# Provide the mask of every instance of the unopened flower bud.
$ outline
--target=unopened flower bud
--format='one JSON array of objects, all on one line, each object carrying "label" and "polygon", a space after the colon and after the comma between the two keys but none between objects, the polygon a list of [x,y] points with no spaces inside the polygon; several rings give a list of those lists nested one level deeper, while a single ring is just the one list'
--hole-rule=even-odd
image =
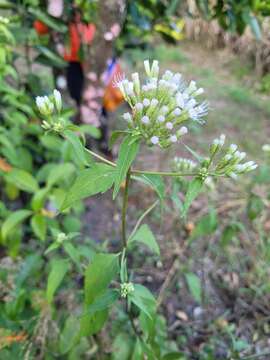
[{"label": "unopened flower bud", "polygon": [[135,92],[138,94],[140,94],[140,82],[139,75],[136,71],[136,73],[133,73],[131,76],[133,81],[134,87]]},{"label": "unopened flower bud", "polygon": [[62,108],[62,100],[61,93],[56,89],[54,89],[53,93],[55,106],[58,112],[60,113]]}]

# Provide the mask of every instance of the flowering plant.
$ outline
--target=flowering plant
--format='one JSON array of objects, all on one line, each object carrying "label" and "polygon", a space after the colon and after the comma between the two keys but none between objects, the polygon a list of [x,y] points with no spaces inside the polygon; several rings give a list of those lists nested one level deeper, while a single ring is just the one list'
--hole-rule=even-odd
[{"label": "flowering plant", "polygon": [[[110,309],[114,306],[119,306],[124,302],[125,316],[128,321],[135,340],[133,355],[135,359],[143,359],[145,354],[151,359],[160,359],[171,355],[157,346],[158,328],[158,317],[157,310],[160,305],[149,290],[141,284],[136,284],[132,279],[128,254],[133,248],[135,243],[146,245],[156,256],[160,256],[159,246],[149,226],[143,222],[145,218],[166,196],[164,181],[165,177],[176,179],[188,175],[188,187],[181,214],[185,217],[192,202],[202,189],[204,184],[209,177],[218,179],[223,176],[235,179],[239,175],[255,169],[257,165],[252,161],[242,162],[246,154],[238,151],[235,144],[225,147],[225,135],[221,135],[209,145],[209,156],[203,158],[192,151],[197,160],[174,158],[172,171],[137,170],[133,165],[139,150],[140,143],[143,142],[150,146],[156,145],[166,148],[177,142],[187,131],[187,127],[182,125],[192,120],[202,124],[209,108],[206,101],[201,102],[197,99],[203,92],[193,80],[186,86],[181,74],[168,71],[159,79],[159,66],[156,60],[150,65],[149,61],[145,61],[146,81],[142,86],[138,72],[132,75],[132,81],[117,78],[116,83],[132,110],[122,116],[127,122],[127,130],[117,133],[117,137],[124,134],[124,138],[119,148],[118,159],[115,163],[84,147],[76,134],[72,132],[72,126],[68,124],[62,127],[57,125],[61,117],[62,103],[60,94],[55,90],[53,97],[37,98],[36,104],[44,118],[43,127],[61,134],[70,142],[85,168],[81,170],[62,202],[61,211],[65,211],[77,201],[98,193],[103,193],[113,187],[113,198],[117,196],[122,184],[123,190],[121,232],[122,242],[118,253],[95,253],[89,264],[81,263],[75,248],[69,253],[84,277],[84,304],[80,319],[79,331],[75,336],[74,343],[78,342],[83,336],[98,334],[108,319]],[[129,188],[132,181],[141,181],[154,188],[159,198],[140,217],[131,232],[127,234],[126,216],[128,209]],[[53,269],[48,280],[48,288],[54,287],[48,300],[53,301],[53,296],[66,272],[66,266],[57,264],[57,269]],[[61,234],[61,241],[57,239],[55,243],[51,244],[47,252],[57,251],[70,235]],[[89,154],[99,161],[85,161]],[[59,279],[59,271],[64,273],[55,287],[55,278]],[[55,107],[58,113],[52,113]]]}]

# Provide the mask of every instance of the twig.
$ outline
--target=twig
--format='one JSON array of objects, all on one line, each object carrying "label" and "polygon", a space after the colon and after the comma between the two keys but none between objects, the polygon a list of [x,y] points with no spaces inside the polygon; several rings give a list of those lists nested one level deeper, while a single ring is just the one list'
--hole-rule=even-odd
[{"label": "twig", "polygon": [[179,259],[177,254],[176,257],[161,287],[157,300],[157,309],[159,308],[163,301],[164,300],[166,291],[174,276],[179,265]]},{"label": "twig", "polygon": [[132,231],[128,239],[128,240],[132,238],[136,232],[138,228],[143,220],[156,206],[159,202],[159,200],[156,200],[140,217],[137,222]]}]

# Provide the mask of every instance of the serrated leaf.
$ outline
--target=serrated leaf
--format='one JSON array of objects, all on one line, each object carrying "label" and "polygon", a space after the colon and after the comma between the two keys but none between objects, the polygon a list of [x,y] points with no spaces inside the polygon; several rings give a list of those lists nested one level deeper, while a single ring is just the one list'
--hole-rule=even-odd
[{"label": "serrated leaf", "polygon": [[160,255],[160,250],[155,238],[151,230],[147,224],[142,224],[144,225],[141,225],[134,235],[129,239],[128,244],[129,245],[136,241],[145,244],[149,249],[155,253],[155,254]]},{"label": "serrated leaf", "polygon": [[69,269],[69,264],[67,260],[59,259],[60,260],[56,260],[52,263],[52,267],[48,277],[46,294],[47,298],[47,300],[50,304],[53,300],[53,299],[55,292],[60,285]]},{"label": "serrated leaf", "polygon": [[19,225],[28,217],[32,214],[32,211],[23,209],[21,209],[10,214],[6,219],[2,225],[1,231],[2,239],[5,241],[8,236],[11,232],[15,228]]},{"label": "serrated leaf", "polygon": [[194,199],[198,196],[201,191],[203,186],[203,182],[202,180],[198,178],[195,178],[189,183],[187,193],[185,197],[185,202],[184,200],[183,207],[182,216],[185,217],[188,211],[190,206]]},{"label": "serrated leaf", "polygon": [[43,215],[39,214],[35,214],[31,219],[31,226],[34,233],[40,240],[44,241],[46,236],[47,227],[47,223],[45,218]]},{"label": "serrated leaf", "polygon": [[195,274],[193,273],[186,273],[185,276],[189,290],[195,300],[199,303],[203,302],[202,301],[202,291],[200,278]]},{"label": "serrated leaf", "polygon": [[14,169],[4,176],[5,177],[7,181],[12,183],[13,184],[18,188],[26,192],[32,193],[37,192],[39,188],[38,184],[36,180],[31,174],[24,170],[18,169]]},{"label": "serrated leaf", "polygon": [[119,191],[122,181],[124,181],[127,173],[138,152],[139,148],[139,143],[138,139],[134,139],[131,135],[127,135],[124,139],[120,146],[119,153],[117,161],[117,165],[116,169],[114,185],[113,198],[115,199]]},{"label": "serrated leaf", "polygon": [[61,207],[61,211],[67,208],[77,201],[96,194],[99,193],[103,193],[109,189],[112,185],[114,181],[115,172],[114,168],[108,165],[100,163],[95,163],[92,168],[88,169],[82,170],[79,174],[71,188],[68,192],[64,201]]},{"label": "serrated leaf", "polygon": [[[112,254],[103,254],[95,254],[92,261],[86,270],[85,275],[85,291],[84,310],[85,314],[89,308],[102,293],[106,290],[113,278],[117,275],[118,271],[118,255]],[[96,333],[101,329],[105,322],[107,318],[108,314],[107,309],[96,312],[95,314],[87,314],[81,318],[81,328],[80,332],[82,336],[89,336]]]}]

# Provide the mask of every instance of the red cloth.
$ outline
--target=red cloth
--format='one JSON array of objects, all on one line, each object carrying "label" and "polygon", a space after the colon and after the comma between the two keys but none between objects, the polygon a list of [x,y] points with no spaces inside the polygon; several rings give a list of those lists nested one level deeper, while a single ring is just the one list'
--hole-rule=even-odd
[{"label": "red cloth", "polygon": [[[65,50],[64,55],[64,59],[69,62],[74,62],[72,61],[81,62],[79,55],[81,44],[85,44],[90,45],[93,40],[95,34],[96,28],[95,24],[71,23],[69,23],[69,43]],[[43,35],[48,34],[49,28],[45,24],[38,20],[34,21],[34,27],[39,35]]]},{"label": "red cloth", "polygon": [[34,22],[34,27],[36,31],[39,35],[43,35],[48,34],[49,30],[48,26],[41,22],[42,21],[36,20]]}]

